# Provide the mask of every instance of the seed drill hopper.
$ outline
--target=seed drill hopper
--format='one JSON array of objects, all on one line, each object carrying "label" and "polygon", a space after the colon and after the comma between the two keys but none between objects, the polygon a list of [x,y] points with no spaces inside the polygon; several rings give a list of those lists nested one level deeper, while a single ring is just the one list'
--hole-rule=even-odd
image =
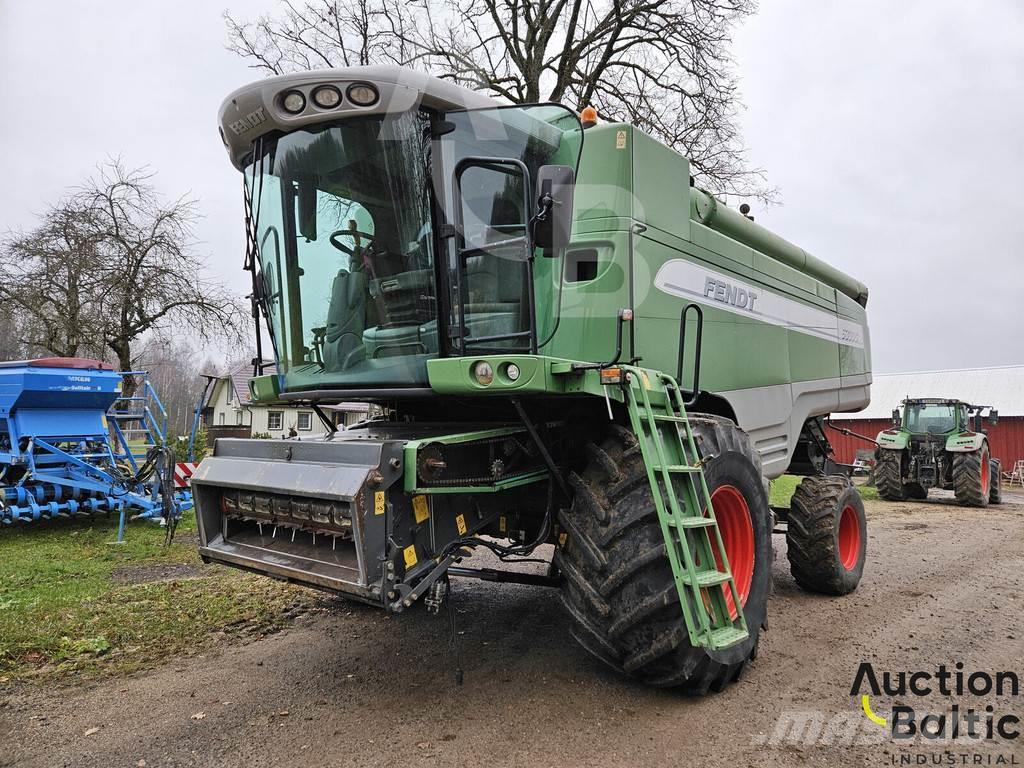
[{"label": "seed drill hopper", "polygon": [[[78,358],[48,358],[35,360],[0,362],[0,523],[5,524],[117,512],[120,516],[118,541],[122,540],[127,517],[164,521],[173,525],[192,501],[188,493],[173,494],[173,459],[166,444],[166,415],[145,374],[133,372],[122,374],[100,361]],[[130,375],[139,383],[131,396],[122,396],[123,380]]]}]

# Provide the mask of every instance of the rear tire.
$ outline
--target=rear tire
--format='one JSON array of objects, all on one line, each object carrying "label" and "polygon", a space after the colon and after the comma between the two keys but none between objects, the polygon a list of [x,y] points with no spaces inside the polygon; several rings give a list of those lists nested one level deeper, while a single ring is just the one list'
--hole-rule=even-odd
[{"label": "rear tire", "polygon": [[991,474],[991,486],[989,498],[990,504],[1000,504],[1002,501],[1002,484],[1001,461],[997,459],[990,460]]},{"label": "rear tire", "polygon": [[700,454],[709,458],[703,469],[714,506],[721,498],[723,511],[718,517],[728,556],[735,552],[728,542],[725,520],[729,509],[744,510],[739,522],[741,547],[754,561],[730,558],[749,632],[748,640],[718,652],[690,644],[648,479],[635,434],[617,424],[604,442],[587,446],[589,462],[582,475],[574,473],[569,477],[576,494],[571,508],[559,516],[568,537],[564,546],[555,552],[555,563],[565,578],[561,598],[572,618],[572,634],[586,649],[613,668],[652,686],[677,688],[696,695],[719,689],[738,678],[748,661],[755,655],[760,630],[765,621],[771,582],[771,514],[761,474],[760,459],[746,434],[729,420],[696,414],[689,419]]},{"label": "rear tire", "polygon": [[989,502],[991,486],[991,470],[988,446],[986,442],[980,449],[971,452],[955,454],[953,461],[953,478],[955,497],[958,504],[966,506],[985,507]]},{"label": "rear tire", "polygon": [[874,470],[874,480],[880,496],[884,499],[890,501],[902,501],[905,497],[904,486],[902,482],[901,463],[902,451],[896,451],[883,449],[879,453]]},{"label": "rear tire", "polygon": [[845,595],[856,589],[862,577],[866,558],[867,532],[865,511],[859,493],[844,476],[805,477],[794,493],[788,517],[787,536],[787,553],[793,577],[801,587],[810,591],[831,595]]}]

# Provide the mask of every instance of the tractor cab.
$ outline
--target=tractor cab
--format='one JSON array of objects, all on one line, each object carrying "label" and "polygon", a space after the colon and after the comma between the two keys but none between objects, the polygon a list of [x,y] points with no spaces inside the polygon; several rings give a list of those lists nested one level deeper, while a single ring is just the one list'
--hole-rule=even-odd
[{"label": "tractor cab", "polygon": [[965,404],[955,401],[908,401],[904,403],[903,427],[913,435],[944,436],[956,431],[960,431],[966,427],[967,413]]},{"label": "tractor cab", "polygon": [[893,412],[894,425],[915,437],[947,438],[952,435],[964,432],[981,432],[982,413],[985,409],[989,410],[988,421],[994,425],[998,418],[998,412],[988,406],[974,406],[962,401],[932,398],[914,399],[903,400],[903,413],[901,417],[898,409]]}]

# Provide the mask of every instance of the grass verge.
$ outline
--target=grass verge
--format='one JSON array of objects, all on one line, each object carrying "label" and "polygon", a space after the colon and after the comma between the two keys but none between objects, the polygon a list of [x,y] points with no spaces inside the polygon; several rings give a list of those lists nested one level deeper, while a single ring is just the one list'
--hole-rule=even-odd
[{"label": "grass verge", "polygon": [[[798,476],[784,475],[770,481],[769,504],[774,507],[788,507],[792,496],[800,482],[802,478]],[[879,498],[876,488],[864,485],[856,485],[863,500],[875,500]]]},{"label": "grass verge", "polygon": [[22,679],[129,672],[175,655],[189,654],[238,637],[259,635],[283,625],[290,610],[312,604],[316,597],[304,590],[229,569],[203,565],[197,555],[194,515],[187,512],[170,547],[164,545],[164,530],[140,520],[127,526],[125,544],[115,544],[118,518],[114,515],[87,520],[32,524],[0,530],[0,683]]}]

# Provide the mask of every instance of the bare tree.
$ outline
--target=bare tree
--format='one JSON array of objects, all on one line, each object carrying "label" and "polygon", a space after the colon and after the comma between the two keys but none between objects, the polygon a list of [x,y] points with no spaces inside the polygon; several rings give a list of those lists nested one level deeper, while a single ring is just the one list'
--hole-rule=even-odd
[{"label": "bare tree", "polygon": [[226,14],[230,49],[269,74],[324,67],[387,63],[412,66],[513,103],[557,101],[594,106],[605,120],[630,122],[686,155],[704,185],[716,192],[771,199],[776,192],[766,187],[764,171],[749,167],[735,120],[739,102],[729,49],[731,31],[736,22],[754,11],[755,0],[413,0],[284,0],[282,13],[245,21]]},{"label": "bare tree", "polygon": [[229,335],[240,339],[245,315],[238,300],[220,284],[205,277],[206,264],[196,251],[193,231],[198,215],[196,201],[185,196],[166,203],[151,185],[153,174],[143,170],[129,170],[117,160],[100,165],[95,176],[43,215],[43,223],[33,231],[10,234],[4,242],[0,276],[0,296],[14,308],[29,334],[26,345],[60,355],[74,355],[84,351],[97,356],[113,358],[122,370],[130,370],[134,365],[133,345],[150,333],[171,332],[207,341]]},{"label": "bare tree", "polygon": [[160,398],[168,417],[168,437],[188,436],[196,404],[204,389],[205,382],[202,373],[218,374],[218,366],[213,357],[202,358],[193,346],[183,339],[169,338],[162,334],[155,334],[147,339],[141,346],[136,364],[140,368],[148,372],[151,383]]},{"label": "bare tree", "polygon": [[96,248],[97,240],[92,213],[72,199],[46,212],[39,226],[29,232],[10,233],[2,243],[3,262],[0,266],[0,297],[11,318],[11,325],[19,344],[30,355],[44,353],[68,357],[84,354],[104,357],[104,344],[92,330],[96,328],[101,296]]}]

